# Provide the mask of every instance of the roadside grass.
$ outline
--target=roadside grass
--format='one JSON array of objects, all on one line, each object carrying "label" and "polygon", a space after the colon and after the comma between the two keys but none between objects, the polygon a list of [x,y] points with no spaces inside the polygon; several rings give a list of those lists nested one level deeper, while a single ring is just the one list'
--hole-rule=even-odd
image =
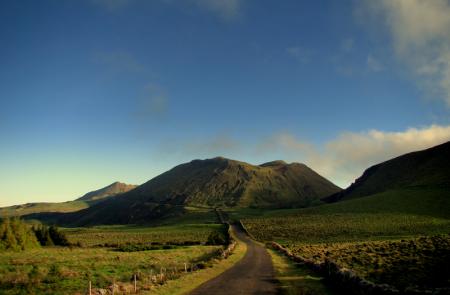
[{"label": "roadside grass", "polygon": [[176,280],[170,281],[163,285],[152,290],[147,294],[170,295],[186,294],[198,287],[202,284],[216,277],[230,268],[243,258],[247,250],[247,246],[233,235],[233,237],[237,242],[236,247],[231,255],[226,260],[217,260],[213,263],[211,268],[203,269],[186,275]]},{"label": "roadside grass", "polygon": [[303,265],[294,262],[290,260],[285,256],[271,249],[267,249],[271,256],[275,272],[275,277],[279,284],[280,293],[284,295],[331,295],[336,294],[325,284],[324,279]]},{"label": "roadside grass", "polygon": [[81,248],[67,248],[49,247],[21,252],[0,252],[0,294],[7,294],[68,294],[83,293],[86,289],[90,279],[94,288],[107,288],[112,282],[130,284],[134,274],[139,274],[138,287],[143,288],[152,274],[156,274],[162,270],[184,269],[184,263],[190,264],[206,260],[217,252],[222,246],[193,246],[189,247],[181,247],[176,249],[132,252],[118,252],[105,248],[91,248],[87,249]]},{"label": "roadside grass", "polygon": [[314,261],[319,264],[327,259],[333,261],[341,267],[350,269],[359,276],[377,283],[386,283],[396,287],[400,290],[404,290],[412,285],[418,288],[443,288],[448,287],[450,272],[450,235],[439,235],[437,236],[423,237],[412,239],[405,239],[393,241],[360,242],[348,243],[315,244],[309,245],[298,244],[288,246],[293,253]]},{"label": "roadside grass", "polygon": [[380,194],[302,209],[277,210],[270,212],[263,212],[262,218],[251,214],[256,211],[242,211],[237,213],[238,216],[247,215],[242,221],[249,233],[260,241],[276,241],[303,257],[321,262],[329,259],[336,262],[339,267],[350,269],[358,275],[381,284],[388,283],[402,290],[416,287],[420,289],[448,287],[449,265],[450,252],[448,233],[450,233],[450,192],[446,189],[409,188],[384,192]]}]

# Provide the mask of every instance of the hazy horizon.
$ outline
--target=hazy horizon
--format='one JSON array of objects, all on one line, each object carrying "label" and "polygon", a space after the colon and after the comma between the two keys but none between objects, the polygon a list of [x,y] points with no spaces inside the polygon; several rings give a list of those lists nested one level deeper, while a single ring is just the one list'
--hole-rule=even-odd
[{"label": "hazy horizon", "polygon": [[346,187],[369,166],[405,153],[430,147],[450,140],[450,3],[446,0],[427,2],[418,0],[380,1],[305,1],[287,0],[277,4],[273,1],[237,0],[190,0],[184,1],[98,0],[63,1],[43,0],[39,1],[3,1],[0,5],[0,83],[0,207],[31,202],[56,202],[72,200],[116,181],[138,185],[183,162],[220,156],[255,164],[276,160],[304,163],[340,187]]}]

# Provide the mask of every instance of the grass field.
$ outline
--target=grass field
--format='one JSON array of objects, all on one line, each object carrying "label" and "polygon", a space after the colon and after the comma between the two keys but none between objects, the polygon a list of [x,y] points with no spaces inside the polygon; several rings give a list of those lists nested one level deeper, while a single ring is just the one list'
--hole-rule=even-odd
[{"label": "grass field", "polygon": [[361,276],[378,283],[387,283],[402,289],[407,287],[436,288],[449,285],[450,269],[450,237],[444,234],[450,233],[450,193],[443,189],[406,189],[408,190],[390,191],[367,197],[303,209],[278,210],[269,212],[263,211],[261,217],[257,215],[257,210],[246,210],[230,212],[231,216],[247,217],[242,221],[249,232],[260,241],[277,241],[298,255],[321,262],[327,259],[333,260],[341,267],[350,269]]},{"label": "grass field", "polygon": [[225,260],[222,260],[220,263],[214,264],[214,267],[200,270],[183,276],[176,280],[172,280],[163,285],[159,286],[153,290],[147,293],[149,294],[168,295],[172,295],[185,294],[193,290],[199,286],[203,283],[219,275],[230,268],[241,259],[246,255],[247,248],[246,244],[241,242],[231,233],[232,237],[237,240],[237,244],[235,249],[231,255]]},{"label": "grass field", "polygon": [[248,231],[256,238],[263,241],[276,241],[283,244],[298,243],[303,244],[327,242],[343,242],[367,240],[374,240],[395,239],[403,237],[408,237],[431,234],[436,234],[450,232],[450,220],[446,219],[423,216],[400,214],[379,214],[365,213],[354,214],[349,213],[345,214],[313,215],[303,215],[284,217],[247,219],[243,221]]},{"label": "grass field", "polygon": [[318,244],[307,245],[301,244],[288,245],[293,253],[318,262],[323,262],[327,259],[335,262],[343,268],[351,269],[359,276],[377,283],[387,283],[402,290],[414,284],[416,288],[424,289],[448,287],[450,274],[450,235],[440,235],[439,236],[423,237],[412,239],[406,239],[394,241]]},{"label": "grass field", "polygon": [[79,244],[84,247],[103,246],[115,247],[126,244],[159,244],[184,245],[203,244],[207,243],[209,236],[215,232],[223,232],[225,226],[218,224],[183,224],[175,226],[144,227],[126,226],[103,226],[88,228],[69,228],[64,230],[70,242],[74,244]]},{"label": "grass field", "polygon": [[176,270],[181,273],[184,269],[184,263],[187,263],[189,269],[191,264],[206,260],[217,252],[220,246],[191,246],[168,250],[160,250],[125,253],[106,248],[49,248],[45,248],[21,252],[6,252],[0,253],[0,294],[69,294],[82,293],[87,289],[89,279],[95,288],[106,288],[114,282],[130,289],[132,280],[134,274],[138,274],[139,289],[153,285],[150,281],[152,275],[159,274],[162,268],[165,273],[170,273]]},{"label": "grass field", "polygon": [[[0,294],[84,294],[90,279],[95,290],[109,288],[115,281],[116,287],[116,294],[125,293],[133,289],[132,276],[137,273],[137,286],[140,291],[159,289],[161,284],[170,281],[175,281],[190,273],[191,269],[205,268],[211,266],[223,249],[223,245],[211,245],[211,237],[225,236],[227,226],[215,223],[217,217],[214,211],[198,208],[189,208],[188,213],[180,224],[181,217],[164,220],[165,225],[149,227],[137,226],[104,226],[81,228],[66,228],[62,229],[74,247],[47,247],[19,252],[0,252]],[[189,273],[185,274],[185,264]]]},{"label": "grass field", "polygon": [[449,192],[444,190],[417,190],[391,191],[371,196],[337,203],[302,209],[279,210],[270,212],[264,212],[263,217],[255,217],[245,211],[235,213],[241,216],[248,216],[243,221],[247,229],[258,239],[264,241],[276,241],[282,243],[309,243],[332,242],[345,242],[367,240],[379,240],[426,235],[431,235],[450,232],[450,199]]},{"label": "grass field", "polygon": [[205,207],[201,207],[185,206],[184,209],[184,214],[176,216],[171,216],[158,219],[152,222],[152,225],[170,225],[191,224],[213,224],[219,222],[217,215],[212,208]]}]

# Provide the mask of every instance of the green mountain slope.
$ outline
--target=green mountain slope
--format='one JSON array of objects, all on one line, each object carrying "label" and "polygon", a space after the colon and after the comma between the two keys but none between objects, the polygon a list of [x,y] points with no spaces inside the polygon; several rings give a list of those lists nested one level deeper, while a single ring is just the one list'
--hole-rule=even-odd
[{"label": "green mountain slope", "polygon": [[443,188],[427,188],[422,187],[392,190],[360,198],[355,198],[308,208],[285,210],[275,210],[263,212],[258,212],[258,216],[252,212],[236,212],[236,216],[243,221],[248,230],[258,239],[267,241],[274,240],[287,244],[293,243],[306,244],[310,243],[339,242],[396,239],[426,235],[447,234],[450,230],[450,190]]},{"label": "green mountain slope", "polygon": [[418,215],[450,219],[450,190],[443,188],[427,188],[422,187],[418,188],[414,188],[396,189],[383,192],[360,198],[350,199],[315,207],[302,209],[299,213],[304,214],[339,214],[380,213],[393,213]]},{"label": "green mountain slope", "polygon": [[90,192],[79,198],[73,201],[57,203],[30,203],[0,208],[0,217],[19,216],[27,215],[36,213],[53,212],[59,212],[64,213],[69,212],[73,212],[85,209],[99,202],[100,201],[118,194],[126,192],[136,187],[136,185],[129,185],[124,183],[116,182],[98,190]]},{"label": "green mountain slope", "polygon": [[373,166],[369,168],[348,188],[323,199],[325,202],[333,202],[355,198],[363,197],[391,190],[410,188],[439,188],[450,189],[450,142],[449,142],[421,151],[410,153]]},{"label": "green mountain slope", "polygon": [[196,160],[177,166],[129,192],[105,201],[87,209],[72,214],[62,215],[57,217],[60,223],[83,225],[92,224],[136,223],[148,221],[158,217],[183,214],[184,206],[233,207],[277,208],[296,207],[305,207],[319,202],[319,199],[336,192],[340,189],[305,165],[296,163],[288,164],[281,161],[271,162],[258,166],[219,157],[214,159]]},{"label": "green mountain slope", "polygon": [[302,209],[278,210],[255,212],[245,209],[228,212],[233,219],[241,219],[248,230],[257,238],[264,241],[274,240],[286,244],[306,244],[399,239],[414,237],[425,235],[448,234],[450,230],[450,173],[449,169],[450,157],[450,142],[423,151],[407,154],[374,166],[366,170],[364,174],[350,188],[326,198],[330,203]]}]

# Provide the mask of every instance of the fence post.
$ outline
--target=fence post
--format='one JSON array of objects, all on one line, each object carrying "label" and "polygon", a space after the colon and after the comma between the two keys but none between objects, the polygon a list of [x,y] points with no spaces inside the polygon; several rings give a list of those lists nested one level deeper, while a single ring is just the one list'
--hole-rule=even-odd
[{"label": "fence post", "polygon": [[137,291],[137,287],[136,274],[134,274],[134,290],[135,294]]},{"label": "fence post", "polygon": [[89,281],[89,286],[88,291],[89,289],[89,295],[92,295],[92,285],[90,279]]},{"label": "fence post", "polygon": [[115,279],[113,279],[112,290],[112,295],[116,294],[115,293]]},{"label": "fence post", "polygon": [[185,262],[184,265],[185,273],[187,273],[187,264]]}]

